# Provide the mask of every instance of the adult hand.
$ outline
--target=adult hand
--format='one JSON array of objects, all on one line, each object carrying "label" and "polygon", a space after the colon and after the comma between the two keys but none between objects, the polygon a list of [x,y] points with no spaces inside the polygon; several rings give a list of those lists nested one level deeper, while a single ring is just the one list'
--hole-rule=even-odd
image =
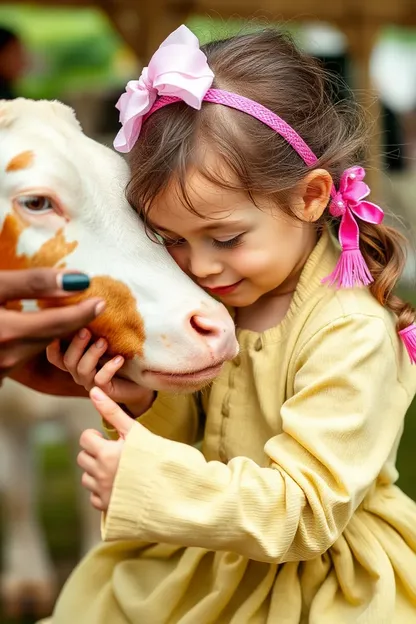
[{"label": "adult hand", "polygon": [[4,307],[8,302],[23,299],[62,298],[89,287],[89,278],[81,273],[65,273],[56,269],[27,269],[29,270],[0,271],[0,380],[9,375],[17,368],[28,360],[45,350],[52,340],[67,335],[88,324],[103,311],[105,304],[102,300],[96,298],[83,301],[78,304],[64,307],[44,309],[38,312],[25,312],[8,310]]}]

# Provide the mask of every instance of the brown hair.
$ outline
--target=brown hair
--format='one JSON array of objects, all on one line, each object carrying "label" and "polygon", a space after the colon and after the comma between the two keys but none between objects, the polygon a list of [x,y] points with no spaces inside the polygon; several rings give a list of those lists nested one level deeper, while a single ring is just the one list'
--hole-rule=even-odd
[{"label": "brown hair", "polygon": [[[208,179],[224,188],[242,190],[252,198],[256,195],[270,196],[280,208],[291,214],[291,193],[308,171],[308,167],[283,138],[263,124],[245,113],[204,102],[200,112],[179,101],[156,112],[144,124],[141,135],[131,153],[132,178],[128,187],[128,200],[144,218],[148,213],[155,197],[168,188],[172,181],[178,182],[182,198],[189,209],[195,211],[187,195],[186,174],[190,166],[196,167]],[[215,75],[213,87],[228,90],[257,101],[280,116],[295,129],[319,159],[314,168],[324,168],[330,173],[336,186],[346,167],[362,162],[368,134],[363,113],[352,97],[341,100],[333,97],[338,84],[322,68],[318,62],[298,49],[289,35],[268,27],[263,30],[209,43],[202,48]],[[360,222],[360,248],[374,278],[370,290],[379,302],[394,311],[398,317],[398,330],[413,322],[415,315],[411,306],[403,302],[392,292],[404,268],[406,239],[394,228]],[[214,147],[217,161],[226,167],[214,169],[204,162],[201,146]],[[326,209],[320,223],[334,221]],[[225,171],[232,172],[236,183],[231,183]]]}]

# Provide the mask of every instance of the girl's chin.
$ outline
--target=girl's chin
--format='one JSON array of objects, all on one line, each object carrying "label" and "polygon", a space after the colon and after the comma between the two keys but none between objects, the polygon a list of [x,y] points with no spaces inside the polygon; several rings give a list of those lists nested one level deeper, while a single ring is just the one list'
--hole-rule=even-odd
[{"label": "girl's chin", "polygon": [[217,297],[225,306],[234,307],[234,308],[241,307],[246,307],[251,305],[255,303],[259,299],[259,295],[256,293],[244,292],[246,293],[233,293],[219,297]]}]

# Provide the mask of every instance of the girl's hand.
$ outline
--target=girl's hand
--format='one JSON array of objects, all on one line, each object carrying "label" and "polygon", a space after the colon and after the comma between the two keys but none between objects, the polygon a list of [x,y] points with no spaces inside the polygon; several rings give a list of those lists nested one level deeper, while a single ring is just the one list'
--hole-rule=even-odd
[{"label": "girl's hand", "polygon": [[61,352],[60,343],[57,339],[47,347],[47,357],[50,362],[60,369],[70,373],[76,383],[82,386],[89,392],[96,385],[116,402],[125,404],[135,417],[140,416],[150,407],[154,399],[154,393],[150,390],[141,387],[134,383],[116,375],[124,363],[124,358],[119,355],[111,359],[98,369],[100,362],[107,350],[108,344],[102,337],[90,346],[91,334],[89,330],[84,328],[75,335],[65,353]]},{"label": "girl's hand", "polygon": [[133,420],[102,392],[98,388],[94,388],[89,395],[94,405],[103,418],[113,426],[119,432],[119,439],[115,441],[104,439],[98,431],[90,429],[83,432],[80,439],[80,444],[83,450],[79,453],[77,461],[79,466],[84,470],[82,477],[82,484],[90,493],[91,504],[97,509],[105,512],[108,508],[116,475],[124,445],[124,441],[126,436],[132,428],[141,426]]}]

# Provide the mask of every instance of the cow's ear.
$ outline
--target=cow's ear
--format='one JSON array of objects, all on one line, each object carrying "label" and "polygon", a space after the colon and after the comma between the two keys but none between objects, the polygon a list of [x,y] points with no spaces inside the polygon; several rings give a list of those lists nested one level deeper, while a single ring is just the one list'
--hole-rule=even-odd
[{"label": "cow's ear", "polygon": [[42,100],[48,106],[49,106],[51,111],[58,117],[64,121],[82,130],[81,125],[77,118],[74,110],[70,107],[57,100],[49,101]]},{"label": "cow's ear", "polygon": [[76,117],[74,110],[68,106],[56,100],[33,100],[22,98],[18,98],[11,100],[0,100],[0,128],[10,126],[14,121],[28,116],[43,119],[54,125],[60,124],[64,129],[62,122],[78,129],[82,130],[81,126]]},{"label": "cow's ear", "polygon": [[13,100],[4,100],[0,99],[0,128],[10,126],[15,116],[13,110]]}]

